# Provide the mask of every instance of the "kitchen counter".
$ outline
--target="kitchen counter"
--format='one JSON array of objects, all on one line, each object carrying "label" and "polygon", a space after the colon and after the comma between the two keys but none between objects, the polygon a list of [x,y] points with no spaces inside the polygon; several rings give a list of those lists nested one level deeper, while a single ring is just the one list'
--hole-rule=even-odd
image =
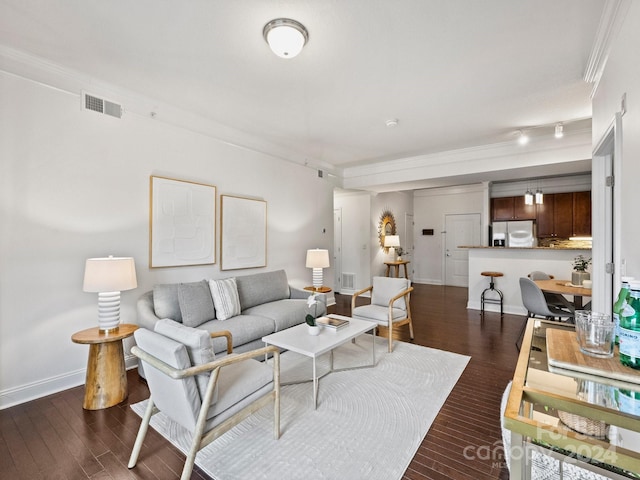
[{"label": "kitchen counter", "polygon": [[[542,271],[557,278],[571,278],[572,262],[577,255],[591,256],[591,249],[583,248],[539,247],[525,248],[493,247],[483,246],[467,246],[468,252],[469,283],[467,308],[481,310],[481,295],[483,290],[488,287],[488,279],[480,275],[482,271],[498,271],[503,273],[502,277],[497,278],[495,287],[503,292],[504,313],[523,315],[527,313],[522,303],[519,281],[519,277],[525,277],[533,271]],[[486,304],[485,311],[499,311],[499,305]]]}]

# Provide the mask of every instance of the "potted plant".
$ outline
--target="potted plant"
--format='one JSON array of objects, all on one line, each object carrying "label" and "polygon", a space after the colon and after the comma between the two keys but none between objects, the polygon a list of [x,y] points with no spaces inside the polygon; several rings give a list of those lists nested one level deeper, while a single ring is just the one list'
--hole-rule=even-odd
[{"label": "potted plant", "polygon": [[308,297],[307,304],[309,308],[314,307],[314,314],[308,313],[305,318],[308,328],[308,333],[311,335],[319,335],[322,326],[317,325],[316,319],[317,309],[317,294],[314,293]]},{"label": "potted plant", "polygon": [[404,252],[403,248],[400,246],[398,247],[395,248],[395,249],[397,256],[397,261],[402,261],[402,256]]},{"label": "potted plant", "polygon": [[592,260],[591,258],[587,258],[581,254],[574,258],[572,264],[573,268],[572,277],[572,285],[582,285],[584,280],[590,279],[590,273],[586,271]]}]

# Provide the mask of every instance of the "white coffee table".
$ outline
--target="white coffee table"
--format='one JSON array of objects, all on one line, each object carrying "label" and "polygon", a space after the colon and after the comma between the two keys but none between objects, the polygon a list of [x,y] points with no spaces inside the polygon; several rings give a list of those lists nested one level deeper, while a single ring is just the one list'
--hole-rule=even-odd
[{"label": "white coffee table", "polygon": [[[361,368],[370,368],[375,366],[375,338],[372,344],[372,360],[371,364],[347,368],[333,369],[333,349],[352,340],[368,331],[372,331],[374,338],[377,323],[338,315],[330,314],[329,317],[349,320],[349,325],[335,331],[331,331],[325,326],[319,335],[309,335],[306,324],[301,324],[269,335],[262,338],[266,345],[271,345],[312,358],[313,362],[313,373],[311,381],[313,382],[313,392],[314,408],[317,408],[317,399],[319,380],[328,373]],[[329,371],[320,377],[317,376],[316,359],[325,352],[330,352],[330,362]],[[284,385],[303,382],[291,382],[280,384]]]}]

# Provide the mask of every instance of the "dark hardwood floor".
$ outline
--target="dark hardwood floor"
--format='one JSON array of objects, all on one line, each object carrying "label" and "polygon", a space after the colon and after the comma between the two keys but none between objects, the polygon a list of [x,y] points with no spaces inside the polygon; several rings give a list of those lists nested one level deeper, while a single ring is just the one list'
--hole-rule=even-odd
[{"label": "dark hardwood floor", "polygon": [[[404,479],[507,479],[508,474],[502,460],[499,408],[502,392],[512,376],[517,358],[516,340],[525,317],[505,315],[501,323],[499,314],[487,313],[482,322],[478,311],[466,310],[467,288],[416,285],[411,300],[416,344],[450,351],[471,356],[471,360],[443,407],[404,475]],[[128,406],[148,397],[148,389],[135,370],[128,371],[129,398],[120,405],[100,411],[86,411],[82,409],[83,387],[75,388],[0,411],[0,479],[177,479],[181,472],[184,456],[150,428],[137,467],[129,471],[126,466],[140,421]],[[330,309],[335,313],[350,314],[350,297],[336,294],[337,304]],[[399,339],[408,340],[408,327],[403,327]],[[207,478],[196,469],[191,479]]]}]

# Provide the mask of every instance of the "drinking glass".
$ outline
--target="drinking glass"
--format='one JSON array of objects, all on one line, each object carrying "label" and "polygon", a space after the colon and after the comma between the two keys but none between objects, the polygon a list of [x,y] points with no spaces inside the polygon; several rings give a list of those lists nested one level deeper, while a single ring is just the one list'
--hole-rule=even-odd
[{"label": "drinking glass", "polygon": [[608,358],[613,356],[614,334],[614,325],[609,314],[595,312],[584,310],[579,310],[575,312],[576,332],[578,342],[580,349],[584,354],[601,358]]}]

